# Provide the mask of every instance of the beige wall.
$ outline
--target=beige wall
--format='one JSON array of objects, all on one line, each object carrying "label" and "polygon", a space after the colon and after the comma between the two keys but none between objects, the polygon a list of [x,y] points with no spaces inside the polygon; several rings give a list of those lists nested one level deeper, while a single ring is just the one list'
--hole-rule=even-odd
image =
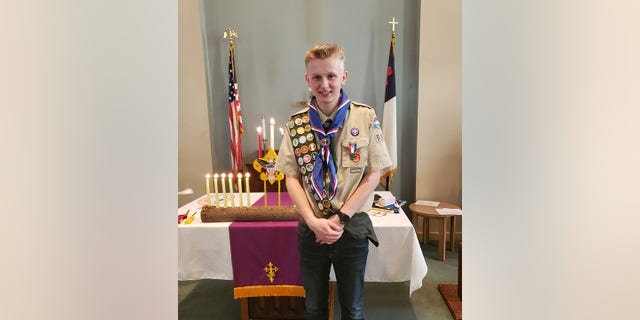
[{"label": "beige wall", "polygon": [[425,0],[421,4],[419,70],[417,163],[416,174],[416,199],[445,201],[460,205],[462,200],[461,175],[462,140],[461,133],[461,4],[459,0],[453,1]]},{"label": "beige wall", "polygon": [[462,204],[462,175],[461,164],[462,160],[461,111],[461,1],[426,0],[421,2],[419,62],[418,116],[416,167],[416,200],[444,201],[460,205]]},{"label": "beige wall", "polygon": [[206,87],[203,45],[201,33],[198,0],[180,0],[179,5],[179,43],[178,47],[179,77],[178,97],[179,101],[178,112],[178,191],[189,187],[194,190],[194,195],[178,195],[178,205],[181,206],[186,203],[205,193],[204,186],[204,175],[211,170],[212,165]]}]

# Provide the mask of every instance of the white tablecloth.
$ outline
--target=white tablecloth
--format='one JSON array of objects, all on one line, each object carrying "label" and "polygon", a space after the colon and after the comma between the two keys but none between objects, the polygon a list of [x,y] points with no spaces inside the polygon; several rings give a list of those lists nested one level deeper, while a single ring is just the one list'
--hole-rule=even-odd
[{"label": "white tablecloth", "polygon": [[[410,295],[422,286],[422,281],[427,273],[427,266],[419,245],[413,226],[402,210],[399,214],[388,214],[384,216],[370,216],[379,241],[378,248],[370,244],[365,276],[365,282],[395,282],[410,281]],[[195,200],[178,209],[178,214],[198,212],[190,225],[178,224],[178,280],[216,279],[231,280],[233,277],[228,228],[231,222],[202,223],[199,214],[201,205]],[[262,193],[251,193],[251,199],[252,203],[260,199]],[[380,191],[379,194],[385,194],[387,191]],[[331,279],[336,280],[332,272]]]}]

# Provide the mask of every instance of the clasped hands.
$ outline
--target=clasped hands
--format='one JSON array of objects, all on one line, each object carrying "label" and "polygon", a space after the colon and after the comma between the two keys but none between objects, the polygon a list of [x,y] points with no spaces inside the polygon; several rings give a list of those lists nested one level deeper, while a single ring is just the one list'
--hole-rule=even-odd
[{"label": "clasped hands", "polygon": [[328,219],[314,217],[314,219],[307,224],[316,236],[316,242],[320,244],[331,244],[338,240],[342,235],[344,231],[344,225],[340,221],[338,214],[332,214]]}]

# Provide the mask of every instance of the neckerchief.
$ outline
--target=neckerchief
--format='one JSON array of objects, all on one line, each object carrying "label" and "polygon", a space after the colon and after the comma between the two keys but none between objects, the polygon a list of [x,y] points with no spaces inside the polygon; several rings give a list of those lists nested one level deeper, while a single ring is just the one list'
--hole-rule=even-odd
[{"label": "neckerchief", "polygon": [[[315,133],[318,139],[319,152],[317,154],[313,167],[311,183],[316,194],[321,198],[330,200],[335,196],[337,189],[337,175],[335,162],[331,150],[331,140],[342,126],[345,117],[349,108],[350,100],[345,91],[341,89],[341,96],[335,116],[331,125],[325,132],[318,112],[315,95],[311,100],[309,104],[309,116],[312,131]],[[329,186],[325,192],[324,179],[326,173],[325,169],[328,170],[329,178]]]}]

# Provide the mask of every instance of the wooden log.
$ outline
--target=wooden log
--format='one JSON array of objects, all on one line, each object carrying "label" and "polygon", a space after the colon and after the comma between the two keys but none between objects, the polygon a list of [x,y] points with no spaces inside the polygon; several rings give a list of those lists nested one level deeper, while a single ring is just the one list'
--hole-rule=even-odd
[{"label": "wooden log", "polygon": [[213,206],[203,206],[201,212],[201,218],[202,222],[220,222],[243,221],[283,221],[298,220],[298,214],[296,208],[292,206],[266,206],[240,207],[230,208],[228,207],[220,208]]}]

